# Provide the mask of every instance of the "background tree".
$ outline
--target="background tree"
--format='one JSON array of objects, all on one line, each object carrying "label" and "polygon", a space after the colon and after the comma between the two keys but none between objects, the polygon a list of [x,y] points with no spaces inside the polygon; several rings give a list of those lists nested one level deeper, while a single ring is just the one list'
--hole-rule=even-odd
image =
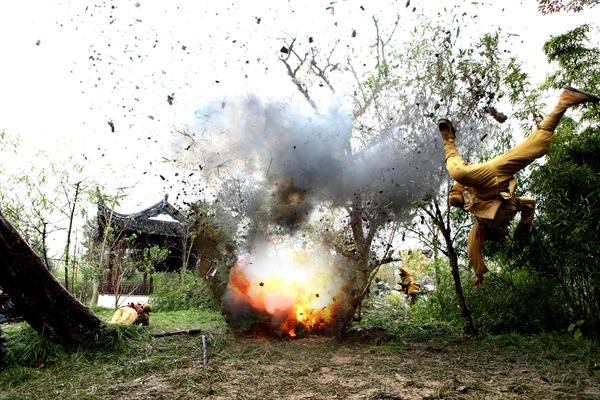
[{"label": "background tree", "polygon": [[[599,175],[600,169],[596,156],[600,150],[599,106],[586,106],[578,112],[570,112],[560,123],[544,164],[538,164],[533,168],[527,189],[538,200],[537,215],[530,238],[523,243],[514,243],[504,248],[489,247],[498,255],[497,261],[508,269],[508,273],[519,278],[511,283],[526,296],[531,298],[530,304],[541,305],[528,310],[529,318],[536,320],[527,324],[532,332],[542,329],[563,329],[580,320],[585,321],[583,331],[596,336],[600,330],[600,301],[598,253],[600,242],[597,223],[600,206],[598,192],[600,185]],[[549,61],[557,66],[556,71],[550,74],[540,88],[556,90],[568,84],[597,94],[600,86],[600,49],[588,46],[587,34],[592,27],[584,25],[562,35],[556,36],[543,46]]]},{"label": "background tree", "polygon": [[[318,209],[324,216],[313,225],[335,252],[346,260],[343,272],[350,280],[347,309],[340,322],[342,331],[350,323],[375,273],[373,267],[388,257],[395,239],[393,227],[398,223],[432,219],[442,223],[445,253],[450,257],[458,295],[461,300],[458,256],[454,250],[446,201],[449,178],[444,168],[442,145],[437,126],[437,118],[450,117],[461,132],[459,143],[468,149],[466,156],[475,159],[478,150],[485,148],[498,131],[496,123],[490,116],[493,106],[502,95],[502,64],[497,36],[487,34],[475,43],[461,41],[458,17],[452,16],[452,27],[443,28],[424,22],[416,28],[411,39],[392,48],[391,37],[398,22],[386,33],[375,18],[376,33],[373,60],[355,60],[347,55],[336,55],[337,41],[325,50],[296,39],[282,39],[281,59],[295,87],[307,102],[310,112],[290,108],[288,104],[263,102],[257,98],[214,102],[199,113],[202,120],[200,131],[182,138],[180,160],[190,166],[201,166],[209,184],[218,189],[219,201],[231,214],[232,231],[240,244],[251,249],[256,240],[278,233],[294,233],[306,225],[314,210]],[[326,107],[332,97],[337,99],[336,85],[347,85],[347,78],[355,79],[351,111],[343,101],[334,107]],[[476,331],[464,302],[460,300],[469,331]],[[410,211],[420,205],[422,217]],[[330,97],[325,96],[321,90],[330,90]]]}]

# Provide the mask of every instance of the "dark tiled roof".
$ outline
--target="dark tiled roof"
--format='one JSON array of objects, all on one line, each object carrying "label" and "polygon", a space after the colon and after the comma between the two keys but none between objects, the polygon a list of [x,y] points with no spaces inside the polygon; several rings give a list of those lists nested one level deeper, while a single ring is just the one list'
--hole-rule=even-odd
[{"label": "dark tiled roof", "polygon": [[[100,202],[98,204],[98,219],[101,227],[109,223],[114,226],[132,231],[171,237],[182,237],[186,235],[186,228],[190,222],[182,213],[167,201],[167,195],[163,200],[139,212],[131,214],[122,214],[110,209]],[[166,217],[173,220],[167,220],[157,219],[157,217]]]}]

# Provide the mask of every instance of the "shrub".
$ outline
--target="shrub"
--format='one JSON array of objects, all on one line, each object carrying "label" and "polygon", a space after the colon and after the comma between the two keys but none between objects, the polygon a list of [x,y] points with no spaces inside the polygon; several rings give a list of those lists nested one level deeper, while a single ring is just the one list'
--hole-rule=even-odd
[{"label": "shrub", "polygon": [[169,311],[194,309],[210,311],[219,311],[207,282],[190,272],[183,274],[176,273],[158,273],[153,275],[154,283],[154,292],[150,297],[150,301],[155,311]]}]

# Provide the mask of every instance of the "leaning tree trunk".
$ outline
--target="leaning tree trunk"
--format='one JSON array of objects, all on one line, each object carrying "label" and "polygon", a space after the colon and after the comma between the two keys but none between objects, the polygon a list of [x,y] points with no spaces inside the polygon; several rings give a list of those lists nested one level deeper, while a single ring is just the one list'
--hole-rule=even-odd
[{"label": "leaning tree trunk", "polygon": [[21,311],[24,318],[33,328],[45,337],[58,344],[65,345],[81,344],[105,326],[105,322],[69,293],[49,271],[40,259],[0,211],[0,283],[10,295],[17,308]]}]

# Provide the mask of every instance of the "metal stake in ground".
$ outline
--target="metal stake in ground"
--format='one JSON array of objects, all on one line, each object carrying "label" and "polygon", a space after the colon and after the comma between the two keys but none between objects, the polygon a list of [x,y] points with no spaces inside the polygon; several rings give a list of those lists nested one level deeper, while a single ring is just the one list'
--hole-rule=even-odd
[{"label": "metal stake in ground", "polygon": [[205,335],[202,335],[203,353],[203,364],[206,365],[207,365],[207,354],[206,339]]}]

